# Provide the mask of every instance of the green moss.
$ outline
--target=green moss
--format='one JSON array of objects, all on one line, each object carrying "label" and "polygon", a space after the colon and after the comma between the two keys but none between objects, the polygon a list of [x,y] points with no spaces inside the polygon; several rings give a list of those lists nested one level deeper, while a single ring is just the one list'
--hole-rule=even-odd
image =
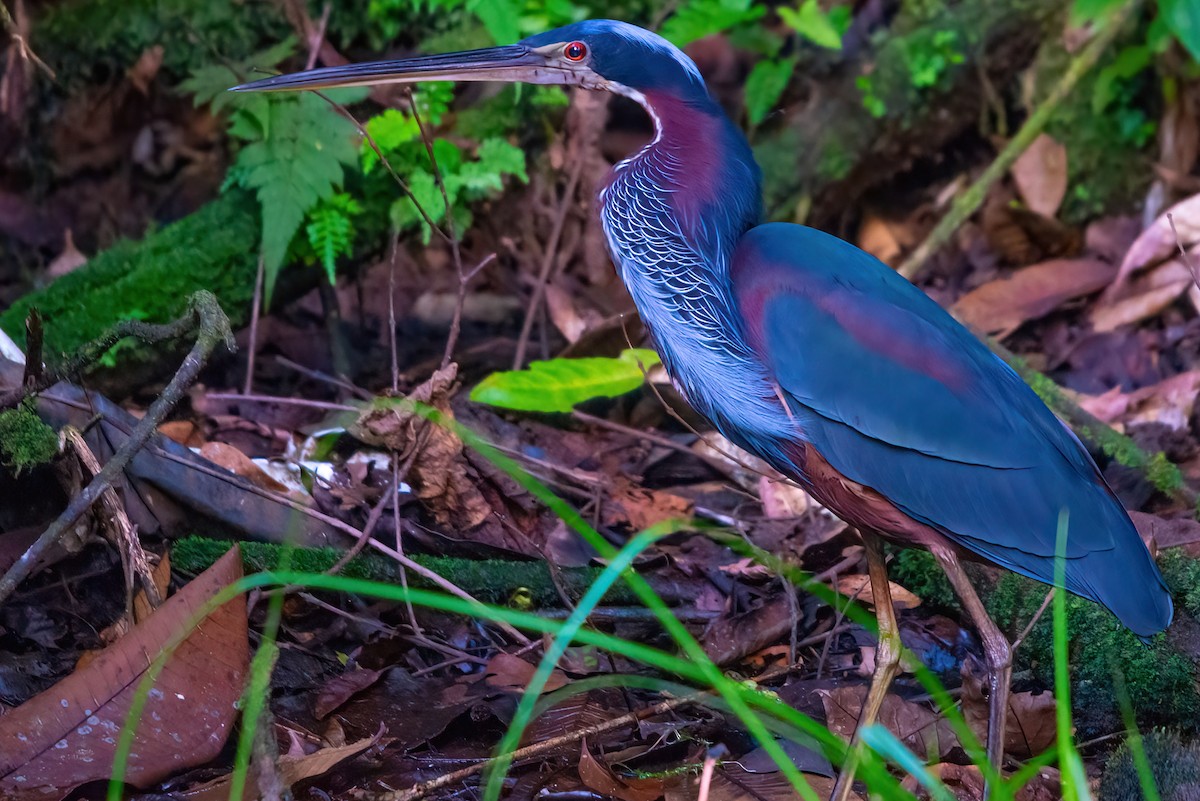
[{"label": "green moss", "polygon": [[[1174,648],[1165,635],[1157,635],[1147,645],[1122,626],[1106,609],[1096,603],[1071,595],[1067,598],[1067,620],[1071,651],[1070,659],[1075,722],[1082,736],[1090,737],[1120,729],[1122,725],[1114,692],[1113,670],[1121,670],[1136,718],[1143,725],[1174,725],[1196,728],[1200,702],[1191,662]],[[1005,574],[985,600],[990,615],[1012,637],[1030,621],[1046,595],[1046,586],[1014,574]],[[1048,613],[1039,620],[1016,655],[1017,669],[1028,669],[1043,686],[1053,686],[1053,633],[1051,617]]]},{"label": "green moss", "polygon": [[[540,561],[478,560],[422,555],[414,555],[413,560],[463,589],[481,601],[499,604],[508,604],[518,592],[536,607],[561,607],[562,599],[546,564]],[[212,564],[232,546],[232,542],[190,536],[177,542],[171,552],[174,567],[189,572],[199,572]],[[394,560],[368,553],[353,558],[338,575],[390,583],[400,583],[400,573]],[[291,549],[290,564],[292,569],[305,572],[321,573],[330,569],[344,553],[334,548],[312,549]],[[275,544],[242,542],[240,546],[246,571],[253,572],[272,570],[278,566],[283,547]],[[598,567],[557,570],[557,577],[569,597],[579,598],[602,571]],[[637,603],[635,597],[626,587],[618,583],[605,597],[605,602],[611,604]],[[407,577],[410,586],[435,590],[433,585],[410,571]]]},{"label": "green moss", "polygon": [[[1142,737],[1142,744],[1158,796],[1165,801],[1180,801],[1195,797],[1196,788],[1200,783],[1200,749],[1193,743],[1187,743],[1176,733],[1160,730],[1150,732]],[[1098,798],[1102,801],[1140,801],[1147,797],[1143,791],[1142,782],[1129,743],[1125,742],[1106,761],[1098,789]]]},{"label": "green moss", "polygon": [[[1071,638],[1072,703],[1077,727],[1084,737],[1107,733],[1122,727],[1114,691],[1113,669],[1121,669],[1135,714],[1141,724],[1177,726],[1196,729],[1200,700],[1191,662],[1174,648],[1165,636],[1159,635],[1147,645],[1122,626],[1102,606],[1072,595],[1067,599],[1068,627]],[[979,588],[990,615],[1011,638],[1021,633],[1046,597],[1047,585],[1005,571],[992,588]],[[950,584],[931,555],[924,551],[908,550],[900,552],[890,565],[891,577],[933,607],[960,608]],[[1017,670],[1029,672],[1041,686],[1053,687],[1053,633],[1051,616],[1045,613],[1014,657]],[[1184,556],[1168,552],[1162,560],[1163,571],[1181,606],[1194,615],[1200,611],[1200,565]]]},{"label": "green moss", "polygon": [[[258,210],[249,197],[239,192],[225,195],[191,215],[136,242],[123,242],[89,260],[87,265],[63,277],[42,290],[26,294],[0,316],[0,327],[19,342],[23,342],[25,317],[32,306],[38,308],[45,320],[45,346],[48,360],[57,354],[70,354],[123,319],[139,319],[160,322],[177,318],[186,308],[188,297],[196,290],[207,289],[215,293],[236,328],[248,316],[253,290],[258,244]],[[124,368],[156,357],[156,348],[129,348],[118,354],[114,365]]]},{"label": "green moss", "polygon": [[899,551],[889,565],[889,574],[893,581],[917,595],[923,603],[941,609],[955,609],[958,605],[957,597],[948,579],[932,555],[927,551],[916,549],[904,549]]},{"label": "green moss", "polygon": [[16,407],[0,412],[0,462],[19,473],[50,461],[58,452],[58,437],[55,431],[38,417],[32,403],[25,401]]}]

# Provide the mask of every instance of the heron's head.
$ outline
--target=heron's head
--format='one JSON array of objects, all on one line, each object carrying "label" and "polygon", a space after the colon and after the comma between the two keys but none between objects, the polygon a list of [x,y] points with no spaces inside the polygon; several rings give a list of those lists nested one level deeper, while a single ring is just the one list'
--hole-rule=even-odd
[{"label": "heron's head", "polygon": [[445,54],[331,67],[272,77],[235,87],[233,91],[281,91],[441,80],[466,81],[495,81],[571,85],[628,95],[639,99],[648,93],[667,94],[683,100],[707,98],[707,90],[696,66],[682,51],[658,35],[628,23],[609,20],[586,20],[532,36],[512,45]]}]

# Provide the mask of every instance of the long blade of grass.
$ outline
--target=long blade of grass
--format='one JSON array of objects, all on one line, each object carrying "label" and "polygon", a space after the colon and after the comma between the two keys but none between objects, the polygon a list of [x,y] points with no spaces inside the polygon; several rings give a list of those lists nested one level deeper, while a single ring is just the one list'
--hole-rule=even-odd
[{"label": "long blade of grass", "polygon": [[680,529],[681,523],[669,521],[642,532],[631,539],[622,547],[589,588],[551,641],[523,693],[512,719],[495,751],[494,760],[486,771],[484,785],[484,801],[498,801],[503,782],[511,763],[511,755],[518,747],[541,693],[555,668],[580,629],[611,587],[628,569],[638,555],[657,540]]},{"label": "long blade of grass", "polygon": [[1068,629],[1066,616],[1065,557],[1068,534],[1069,510],[1064,508],[1060,512],[1056,537],[1056,547],[1054,571],[1054,585],[1059,591],[1053,594],[1053,631],[1056,709],[1056,728],[1063,797],[1069,801],[1090,801],[1091,796],[1084,766],[1073,740],[1069,667],[1068,662]]},{"label": "long blade of grass", "polygon": [[870,748],[892,761],[915,778],[938,801],[955,801],[955,795],[925,767],[924,761],[906,747],[883,725],[875,723],[862,730],[862,739]]}]

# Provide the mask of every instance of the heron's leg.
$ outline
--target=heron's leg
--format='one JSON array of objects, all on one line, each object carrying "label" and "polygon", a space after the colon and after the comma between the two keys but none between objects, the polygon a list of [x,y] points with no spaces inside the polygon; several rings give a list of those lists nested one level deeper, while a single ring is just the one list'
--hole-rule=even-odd
[{"label": "heron's leg", "polygon": [[866,554],[872,597],[877,617],[879,633],[875,659],[875,668],[866,699],[861,709],[846,761],[843,765],[832,794],[832,801],[846,801],[850,792],[861,749],[861,731],[875,722],[889,688],[899,669],[901,653],[901,644],[898,624],[892,600],[881,538],[872,531],[860,530]]},{"label": "heron's leg", "polygon": [[998,772],[1003,759],[1011,677],[1011,646],[1007,638],[991,619],[970,582],[956,554],[952,550],[935,547],[931,549],[950,581],[977,629],[982,640],[989,677],[989,711],[987,741],[988,760]]}]

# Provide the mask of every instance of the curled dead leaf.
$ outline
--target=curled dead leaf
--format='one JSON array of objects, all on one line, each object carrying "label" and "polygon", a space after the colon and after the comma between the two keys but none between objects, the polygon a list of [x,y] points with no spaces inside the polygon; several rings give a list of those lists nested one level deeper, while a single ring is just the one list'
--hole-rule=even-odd
[{"label": "curled dead leaf", "polygon": [[[1053,693],[1019,692],[1010,695],[1005,741],[1005,753],[1018,758],[1028,758],[1041,753],[1054,744],[1056,737],[1056,705]],[[962,708],[965,719],[982,743],[986,740],[988,717],[988,702],[984,696],[986,673],[980,664],[974,659],[968,659],[963,663]]]},{"label": "curled dead leaf", "polygon": [[[1134,273],[1173,257],[1181,244],[1186,249],[1200,241],[1200,193],[1176,204],[1161,215],[1139,235],[1126,254],[1111,288],[1105,294],[1105,300],[1110,303],[1123,294],[1127,283]],[[1171,224],[1173,218],[1175,231]]]},{"label": "curled dead leaf", "polygon": [[[1123,298],[1114,302],[1097,304],[1092,310],[1089,318],[1095,332],[1106,332],[1147,319],[1154,317],[1192,287],[1194,280],[1190,270],[1182,261],[1176,259],[1164,263],[1147,275],[1130,284]],[[1200,245],[1194,249],[1193,258],[1200,257]]]},{"label": "curled dead leaf", "polygon": [[[871,606],[875,603],[869,576],[862,574],[852,574],[839,578],[836,588],[838,592],[848,597],[852,597],[865,604]],[[920,606],[921,602],[920,598],[905,588],[889,580],[889,587],[892,598],[893,605],[897,610],[904,609],[912,609]]]},{"label": "curled dead leaf", "polygon": [[966,325],[982,333],[995,334],[1002,340],[1025,322],[1045,316],[1070,300],[1096,292],[1108,285],[1115,274],[1115,268],[1099,259],[1056,259],[1018,270],[1010,277],[991,281],[966,294],[952,308],[953,314]]},{"label": "curled dead leaf", "polygon": [[[468,472],[468,466],[463,454],[464,444],[451,429],[429,422],[404,406],[388,399],[377,399],[376,403],[350,427],[350,432],[364,443],[395,450],[401,462],[409,458],[414,448],[421,447],[421,452],[414,460],[409,477],[418,497],[424,502],[439,523],[462,530],[476,527],[492,513],[491,507]],[[457,365],[452,363],[437,371],[408,395],[406,399],[435,408],[446,418],[454,419],[449,400],[457,388]]]},{"label": "curled dead leaf", "polygon": [[[949,723],[926,707],[903,699],[893,694],[887,694],[876,721],[884,726],[908,748],[919,756],[935,762],[943,758],[960,745]],[[847,739],[851,737],[856,729],[868,689],[864,684],[816,690],[821,699],[826,714],[826,724],[831,731]]]}]

